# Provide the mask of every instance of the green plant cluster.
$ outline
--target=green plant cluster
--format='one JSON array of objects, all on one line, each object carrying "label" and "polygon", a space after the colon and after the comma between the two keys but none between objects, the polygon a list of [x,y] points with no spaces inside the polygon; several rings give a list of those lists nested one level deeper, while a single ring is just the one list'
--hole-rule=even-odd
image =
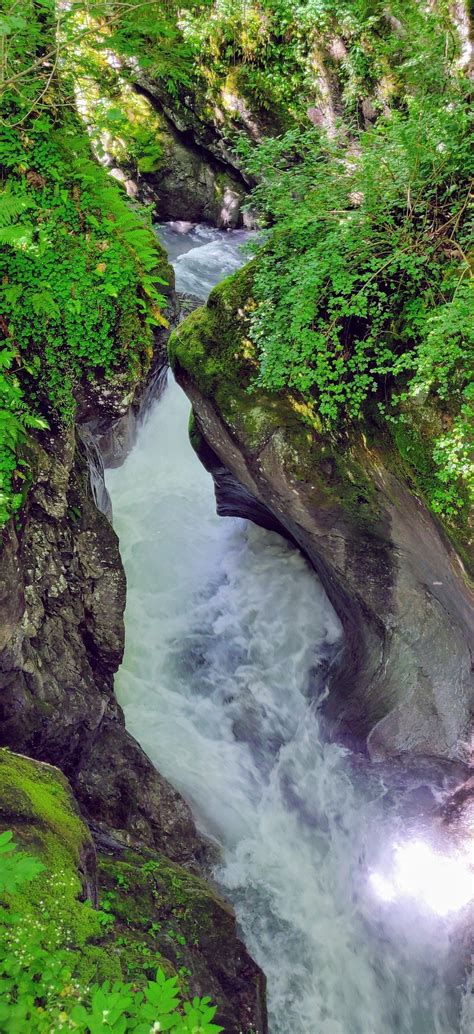
[{"label": "green plant cluster", "polygon": [[[30,429],[47,427],[49,422],[73,420],[78,386],[86,380],[111,378],[118,373],[132,386],[151,361],[155,326],[166,323],[163,315],[166,262],[144,212],[130,207],[118,186],[92,158],[88,136],[75,111],[72,81],[50,73],[45,83],[44,68],[52,63],[41,59],[50,46],[58,47],[58,29],[52,26],[55,8],[51,0],[34,5],[28,0],[18,0],[14,14],[4,16],[0,22],[0,36],[3,41],[1,71],[3,83],[0,129],[0,404],[0,526],[20,507],[29,476],[24,446]],[[73,47],[74,34],[63,27],[62,48]],[[60,48],[55,57],[61,63]]]},{"label": "green plant cluster", "polygon": [[[308,106],[320,103],[330,83],[337,97],[337,103],[345,118],[363,121],[362,102],[370,96],[375,113],[383,111],[389,99],[403,92],[407,79],[416,82],[420,70],[436,82],[439,67],[437,62],[428,69],[423,66],[423,55],[418,47],[410,51],[410,44],[421,34],[425,43],[432,29],[419,5],[410,0],[395,0],[389,6],[381,0],[221,0],[206,0],[198,4],[185,4],[179,19],[185,41],[189,43],[208,88],[209,96],[218,99],[223,87],[234,89],[248,100],[252,109],[274,116],[283,126],[306,124]],[[438,15],[448,14],[448,5],[442,0],[437,5]],[[405,56],[408,64],[400,78],[398,71]],[[453,50],[452,33],[446,41],[448,49]],[[408,41],[406,25],[410,28]]]},{"label": "green plant cluster", "polygon": [[[461,45],[450,5],[444,0],[428,7],[411,0],[301,0],[209,0],[183,14],[183,34],[195,48],[210,94],[217,98],[224,83],[250,99],[250,108],[286,112],[288,129],[281,136],[253,145],[245,133],[237,148],[247,172],[258,184],[250,200],[269,229],[254,266],[250,338],[260,365],[255,384],[276,393],[289,388],[333,431],[377,408],[388,433],[405,460],[415,468],[418,482],[434,511],[451,525],[467,523],[473,492],[473,369],[470,189],[472,182],[470,85],[460,62]],[[307,110],[313,104],[322,127],[308,129]]]},{"label": "green plant cluster", "polygon": [[[425,12],[426,31],[415,39],[405,34],[402,51],[412,50],[412,60],[401,60],[398,77],[406,76],[403,101],[368,129],[358,129],[350,140],[342,127],[331,140],[322,131],[296,129],[254,148],[246,140],[239,145],[248,171],[260,180],[251,200],[271,225],[258,252],[253,283],[254,307],[250,335],[259,357],[258,384],[272,391],[297,390],[330,428],[358,419],[374,400],[390,427],[407,425],[416,438],[417,414],[432,408],[438,416],[418,447],[427,453],[433,474],[424,484],[432,508],[449,522],[465,519],[474,487],[472,456],[474,342],[472,334],[472,281],[469,254],[472,230],[469,206],[473,167],[468,83],[446,55],[446,26],[439,13]],[[413,86],[413,60],[417,73]]]},{"label": "green plant cluster", "polygon": [[[216,1011],[208,998],[194,998],[191,1002],[181,1001],[177,976],[168,977],[160,967],[152,980],[130,983],[119,980],[107,980],[100,984],[88,984],[77,973],[77,954],[74,950],[74,930],[67,915],[63,913],[64,898],[68,895],[68,876],[63,874],[64,888],[60,873],[46,874],[58,884],[52,890],[57,894],[55,915],[26,910],[20,892],[46,873],[44,865],[16,847],[10,831],[5,831],[0,836],[0,1029],[3,1034],[22,1034],[26,1029],[33,1034],[56,1034],[60,1031],[74,1031],[78,1034],[98,1034],[103,1032],[149,1034],[167,1030],[175,1034],[218,1034],[223,1029],[212,1022]],[[93,918],[90,906],[86,903],[76,905]]]},{"label": "green plant cluster", "polygon": [[247,3],[243,0],[212,0],[195,8],[191,5],[182,15],[183,34],[193,49],[211,95],[219,95],[223,83],[227,83],[248,98],[254,108],[277,114],[285,121],[302,113],[305,97],[305,64],[308,52],[308,38],[307,27],[295,14],[294,6],[286,0],[265,0]]},{"label": "green plant cluster", "polygon": [[95,52],[87,59],[90,76],[79,78],[82,113],[89,128],[95,153],[100,159],[109,162],[112,158],[122,170],[130,170],[132,174],[154,172],[163,162],[167,141],[164,118],[154,108],[149,99],[138,93],[125,77],[107,66],[103,54]]}]

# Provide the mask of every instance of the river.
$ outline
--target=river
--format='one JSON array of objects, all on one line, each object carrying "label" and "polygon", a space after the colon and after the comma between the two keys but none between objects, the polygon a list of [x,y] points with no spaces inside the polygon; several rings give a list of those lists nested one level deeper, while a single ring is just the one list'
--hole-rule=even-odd
[{"label": "river", "polygon": [[[323,740],[311,686],[324,690],[325,662],[341,636],[339,622],[322,588],[301,555],[276,535],[238,519],[217,519],[211,480],[193,453],[187,434],[189,403],[171,376],[164,396],[151,407],[139,431],[137,443],[123,465],[106,473],[128,581],[125,658],[115,686],[130,730],[162,772],[181,792],[191,806],[198,826],[221,846],[221,860],[216,876],[223,892],[233,902],[245,943],[268,977],[269,1024],[272,1034],[472,1034],[472,1014],[461,1019],[462,997],[454,947],[460,899],[439,908],[427,896],[429,860],[421,858],[423,887],[417,892],[401,869],[411,867],[407,856],[396,857],[404,831],[396,794],[379,775],[368,775],[343,747]],[[211,287],[243,262],[239,248],[245,235],[199,227],[183,232],[167,225],[160,233],[175,266],[178,288],[205,298]],[[451,871],[447,881],[457,885],[457,871]]]}]

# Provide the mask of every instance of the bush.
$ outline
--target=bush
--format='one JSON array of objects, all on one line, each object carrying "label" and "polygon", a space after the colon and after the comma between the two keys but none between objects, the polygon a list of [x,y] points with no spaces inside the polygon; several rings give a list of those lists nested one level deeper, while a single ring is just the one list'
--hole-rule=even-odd
[{"label": "bush", "polygon": [[[472,446],[474,340],[472,332],[472,284],[468,253],[471,228],[468,206],[473,163],[470,147],[469,85],[446,57],[445,23],[439,13],[424,12],[425,32],[415,41],[408,33],[404,40],[405,52],[413,43],[412,60],[399,60],[398,77],[405,80],[404,101],[366,130],[355,131],[350,145],[342,129],[331,141],[320,130],[294,130],[254,148],[245,139],[239,146],[248,172],[260,180],[251,198],[271,227],[257,254],[254,282],[255,305],[250,335],[259,355],[258,384],[271,391],[297,390],[331,429],[359,419],[375,401],[388,425],[408,420],[407,411],[430,406],[438,413],[438,431],[427,444],[435,472],[427,493],[430,504],[450,522],[468,510],[474,488],[474,471],[468,455]],[[399,6],[410,14],[414,6],[408,2]],[[419,73],[413,86],[413,63]]]}]

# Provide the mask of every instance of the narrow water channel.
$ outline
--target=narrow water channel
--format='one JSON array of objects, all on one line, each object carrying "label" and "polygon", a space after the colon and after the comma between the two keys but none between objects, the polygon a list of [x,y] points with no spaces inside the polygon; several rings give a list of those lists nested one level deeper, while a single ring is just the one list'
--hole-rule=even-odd
[{"label": "narrow water channel", "polygon": [[[442,916],[413,899],[381,900],[372,877],[400,833],[396,793],[388,792],[381,779],[362,775],[343,748],[323,741],[309,689],[324,673],[324,662],[340,636],[339,622],[321,587],[301,556],[276,535],[239,520],[216,518],[212,482],[193,453],[187,437],[189,403],[171,378],[164,396],[147,414],[134,449],[122,467],[106,473],[128,581],[125,658],[117,680],[117,694],[125,710],[127,725],[163,774],[181,791],[193,809],[198,825],[222,847],[222,861],[216,874],[224,893],[234,904],[245,943],[268,977],[270,1034],[472,1034],[469,1020],[462,1022],[460,976],[453,959],[456,919],[449,910]],[[212,286],[240,264],[241,236],[198,227],[184,234],[167,227],[162,235],[176,268],[178,288],[205,297]]]}]

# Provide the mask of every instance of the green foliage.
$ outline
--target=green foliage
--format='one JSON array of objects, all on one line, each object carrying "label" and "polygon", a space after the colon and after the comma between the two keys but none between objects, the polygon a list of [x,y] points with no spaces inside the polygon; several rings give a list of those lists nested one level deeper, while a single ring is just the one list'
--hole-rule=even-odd
[{"label": "green foliage", "polygon": [[27,883],[37,875],[44,870],[44,865],[27,854],[17,851],[11,831],[5,830],[0,835],[0,893],[15,893],[22,884]]},{"label": "green foliage", "polygon": [[[147,1034],[157,1031],[169,1031],[173,1034],[218,1034],[223,1029],[212,1022],[216,1011],[208,998],[194,998],[191,1003],[180,1001],[177,976],[167,977],[161,968],[156,971],[155,979],[144,982],[143,986],[116,980],[92,985],[84,984],[77,975],[77,955],[74,951],[73,931],[63,928],[62,897],[58,897],[56,915],[49,917],[44,911],[19,915],[18,889],[36,879],[45,867],[33,858],[17,850],[9,830],[0,835],[0,892],[3,904],[0,910],[0,1031],[4,1034],[20,1034],[27,1029],[32,1034],[55,1034],[62,1030],[73,1030],[83,1034],[98,1034],[103,1032]],[[54,922],[59,926],[59,937],[55,936],[52,926]],[[85,903],[77,906],[90,914],[90,907]]]},{"label": "green foliage", "polygon": [[218,95],[224,83],[249,99],[254,108],[262,109],[287,122],[290,115],[297,118],[303,113],[306,96],[306,66],[311,42],[308,36],[307,26],[288,0],[265,0],[249,3],[244,0],[211,0],[194,8],[189,4],[181,19],[185,38],[193,49],[197,61],[210,88],[210,96]]},{"label": "green foliage", "polygon": [[[73,420],[77,387],[83,381],[119,374],[133,385],[151,360],[155,326],[167,323],[160,311],[166,301],[162,292],[166,262],[149,224],[149,214],[130,208],[118,187],[92,158],[88,137],[74,112],[70,80],[57,81],[51,74],[44,84],[43,62],[32,57],[59,43],[51,27],[55,6],[48,0],[36,7],[27,0],[19,0],[14,17],[23,21],[13,36],[9,18],[3,23],[4,45],[1,70],[4,84],[0,129],[0,430],[0,526],[20,507],[28,481],[25,448],[30,428],[46,428],[50,422]],[[74,21],[62,41],[63,47],[72,46]],[[12,83],[18,78],[22,85],[19,91]]]},{"label": "green foliage", "polygon": [[[330,81],[346,120],[363,124],[362,101],[370,96],[375,112],[386,111],[387,100],[402,97],[407,87],[417,92],[425,82],[437,83],[444,73],[444,52],[452,56],[455,44],[449,17],[449,5],[443,0],[436,4],[436,18],[427,18],[425,8],[412,0],[393,0],[389,7],[384,0],[208,0],[197,5],[186,5],[181,15],[184,37],[193,48],[211,99],[219,99],[223,85],[248,99],[253,110],[260,110],[284,125],[306,124],[308,105],[324,103]],[[444,51],[436,45],[442,35]]]},{"label": "green foliage", "polygon": [[[445,430],[429,443],[435,474],[425,489],[433,509],[452,522],[467,508],[474,486],[472,459],[472,374],[474,355],[471,315],[472,305],[468,251],[471,226],[468,213],[472,160],[467,85],[446,60],[444,25],[439,16],[425,12],[426,32],[413,46],[413,60],[418,71],[422,51],[428,72],[424,83],[420,73],[416,90],[411,90],[412,67],[408,67],[404,106],[379,119],[371,129],[360,131],[350,151],[342,133],[330,140],[318,130],[294,130],[253,150],[246,140],[239,146],[249,172],[260,179],[252,201],[273,226],[261,248],[255,268],[253,295],[257,304],[251,320],[251,339],[257,347],[260,365],[256,383],[272,391],[297,390],[330,428],[360,417],[368,400],[374,397],[390,425],[405,418],[403,406],[422,397],[438,407]],[[433,84],[431,72],[444,62],[444,74]],[[410,12],[414,5],[400,5]]]},{"label": "green foliage", "polygon": [[23,500],[25,487],[27,483],[27,468],[25,462],[21,460],[20,452],[26,441],[29,428],[46,429],[47,421],[42,417],[34,415],[27,407],[17,371],[21,362],[18,351],[3,347],[0,351],[0,528],[10,515],[18,510]]}]

